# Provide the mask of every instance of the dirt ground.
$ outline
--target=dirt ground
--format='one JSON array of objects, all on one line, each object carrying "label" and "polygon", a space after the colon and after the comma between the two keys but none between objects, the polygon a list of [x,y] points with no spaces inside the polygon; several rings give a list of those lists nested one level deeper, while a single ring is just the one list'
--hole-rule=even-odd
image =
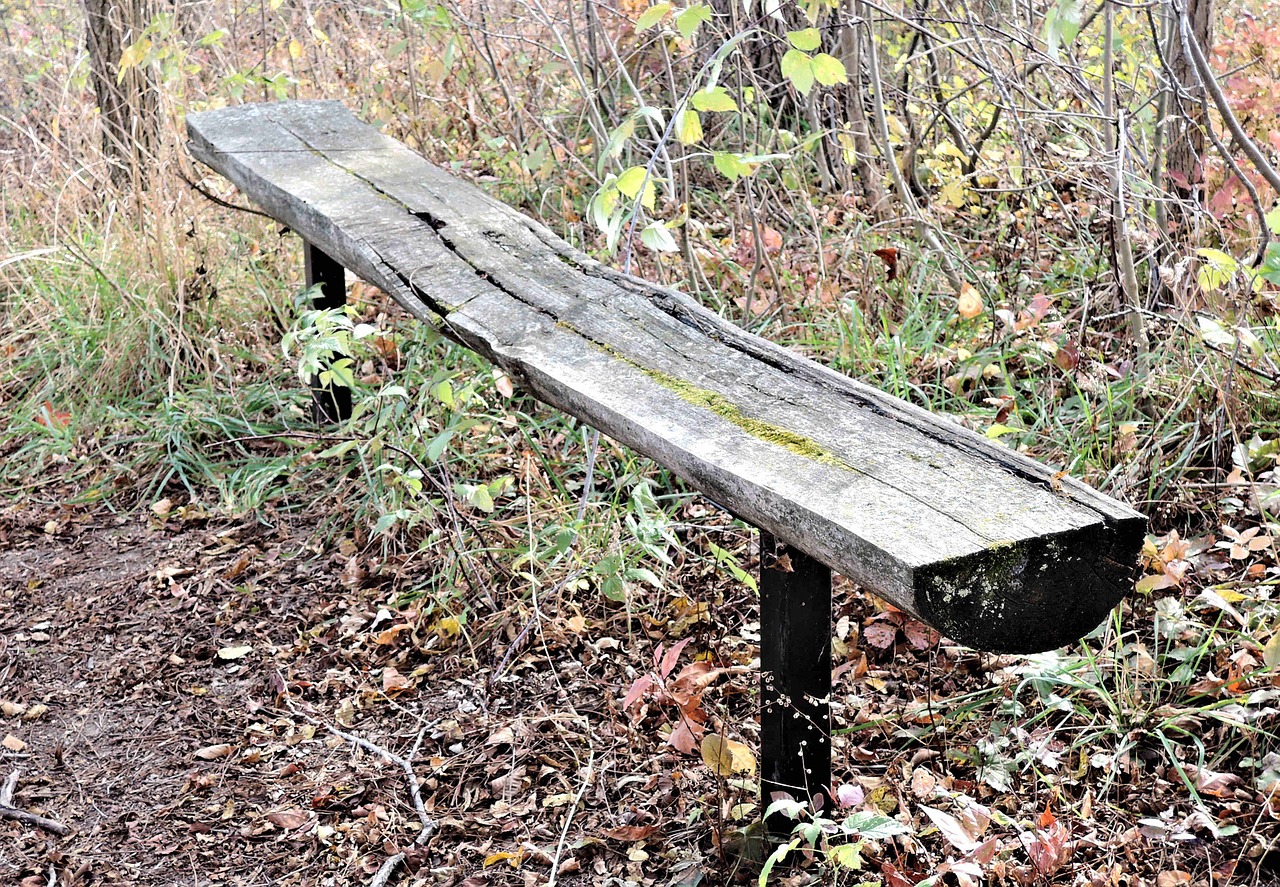
[{"label": "dirt ground", "polygon": [[[674,719],[662,701],[622,699],[674,638],[691,638],[689,660],[671,685],[706,689],[706,726],[754,749],[758,624],[746,590],[689,560],[675,571],[687,588],[653,611],[578,606],[570,596],[533,606],[527,594],[468,601],[464,624],[401,593],[400,577],[431,564],[378,559],[342,539],[323,549],[300,517],[274,513],[227,524],[180,512],[164,515],[0,507],[0,798],[14,784],[11,807],[65,824],[65,837],[0,811],[0,886],[335,887],[373,884],[387,858],[407,854],[392,883],[409,887],[546,884],[556,874],[565,884],[687,886],[751,882],[760,846],[734,845],[731,813],[756,800],[750,786],[714,777],[699,757],[672,749]],[[1181,811],[1181,782],[1135,753],[1108,802],[1062,832],[1071,861],[1052,882],[1103,886],[1278,883],[1274,825],[1259,795],[1238,778],[1209,798],[1222,822],[1243,824],[1240,838],[1214,844],[1189,834],[1172,843],[1151,831],[1162,810]],[[1001,792],[976,781],[965,738],[938,731],[932,748],[879,729],[835,736],[836,767],[880,808],[946,802],[959,791],[1009,813],[995,846],[1010,884],[1048,884],[1020,856],[1057,826],[1043,826],[1052,799],[1030,781]],[[845,594],[838,601],[839,625],[860,625],[864,642],[886,633],[888,655],[841,668],[841,714],[865,724],[932,717],[914,702],[925,685],[945,699],[987,684],[1004,660],[948,650],[933,657],[917,623],[891,629],[862,597]],[[889,884],[913,884],[954,855],[936,834],[907,845],[885,846],[874,861]],[[403,769],[376,749],[411,759],[423,801],[418,811]],[[1011,822],[1040,816],[1039,832]],[[988,721],[952,719],[982,732]]]},{"label": "dirt ground", "polygon": [[[188,885],[192,887],[369,884],[391,854],[409,852],[395,884],[545,884],[552,867],[581,883],[653,883],[650,873],[696,885],[704,874],[697,842],[706,825],[678,834],[689,815],[667,747],[649,758],[608,704],[609,696],[580,663],[607,660],[618,641],[587,642],[553,672],[544,657],[514,657],[498,680],[489,682],[500,655],[467,648],[483,630],[458,635],[410,609],[390,610],[388,590],[355,554],[317,552],[290,522],[181,525],[148,515],[127,517],[12,511],[0,513],[0,777],[19,774],[12,806],[59,821],[71,830],[65,838],[13,818],[0,818],[0,885]],[[402,769],[330,732],[332,726],[400,755],[413,755],[427,815],[437,829],[424,847],[413,846],[422,829]],[[673,857],[650,860],[642,844],[662,820],[668,845],[684,845]]]}]

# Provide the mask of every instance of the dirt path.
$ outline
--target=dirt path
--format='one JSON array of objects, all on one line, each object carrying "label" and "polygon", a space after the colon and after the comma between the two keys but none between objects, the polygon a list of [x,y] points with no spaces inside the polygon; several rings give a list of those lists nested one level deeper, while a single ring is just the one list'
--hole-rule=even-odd
[{"label": "dirt path", "polygon": [[[388,609],[389,590],[349,555],[316,555],[288,524],[182,525],[148,519],[11,513],[0,517],[0,774],[20,773],[14,806],[63,822],[73,831],[64,838],[15,820],[0,818],[0,884],[46,887],[52,869],[59,885],[366,885],[387,856],[410,846],[420,827],[399,769],[330,735],[323,725],[338,725],[402,754],[423,734],[417,762],[428,806],[440,829],[426,851],[411,851],[398,885],[544,883],[557,850],[562,873],[595,883],[607,872],[633,883],[669,882],[672,863],[585,834],[651,835],[650,823],[688,814],[659,738],[650,752],[599,706],[610,695],[572,658],[554,674],[543,664],[513,663],[497,688],[486,691],[475,650],[414,609]],[[676,861],[678,870],[700,860],[698,829],[690,829]],[[620,653],[616,643],[580,653],[598,663]],[[563,840],[558,826],[579,792],[572,832]],[[582,773],[591,773],[593,791],[581,797]]]}]

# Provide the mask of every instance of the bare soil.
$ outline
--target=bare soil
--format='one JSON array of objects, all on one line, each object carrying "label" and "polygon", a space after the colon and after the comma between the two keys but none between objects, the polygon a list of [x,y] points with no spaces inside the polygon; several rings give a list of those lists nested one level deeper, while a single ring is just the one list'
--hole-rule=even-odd
[{"label": "bare soil", "polygon": [[[507,633],[481,657],[472,645],[484,627],[457,634],[412,608],[389,609],[392,594],[361,554],[316,551],[306,527],[250,521],[232,524],[10,509],[0,517],[0,776],[19,772],[13,806],[59,821],[72,829],[64,838],[15,819],[0,818],[0,885],[175,885],[240,887],[368,884],[390,854],[409,851],[396,884],[545,884],[552,865],[578,883],[605,883],[615,875],[637,884],[697,866],[689,884],[703,879],[698,842],[706,823],[684,830],[679,765],[660,739],[638,746],[605,701],[610,695],[574,658],[550,671],[543,656],[514,656],[498,680],[485,687],[523,617],[504,612],[492,617]],[[414,760],[435,833],[423,847],[413,847],[422,827],[401,769],[329,732],[334,726],[404,756],[420,741]],[[647,837],[661,819],[667,838],[687,845],[678,858],[652,859],[633,841],[606,841],[601,833]],[[588,661],[619,652],[617,640],[577,650]]]}]

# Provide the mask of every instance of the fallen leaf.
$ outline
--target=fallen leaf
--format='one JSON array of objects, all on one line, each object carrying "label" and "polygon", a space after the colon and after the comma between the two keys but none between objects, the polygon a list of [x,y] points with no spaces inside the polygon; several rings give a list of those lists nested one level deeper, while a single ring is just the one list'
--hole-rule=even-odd
[{"label": "fallen leaf", "polygon": [[394,644],[401,633],[411,628],[411,626],[405,623],[401,623],[380,632],[375,639],[375,643],[379,645],[390,645]]},{"label": "fallen leaf", "polygon": [[392,666],[387,666],[383,669],[382,680],[382,690],[388,695],[393,695],[404,692],[413,688],[413,683]]},{"label": "fallen leaf", "polygon": [[982,298],[979,292],[971,283],[963,282],[958,298],[957,309],[959,314],[966,319],[972,319],[983,313],[984,307]]},{"label": "fallen leaf", "polygon": [[172,501],[166,497],[154,502],[151,506],[151,511],[158,517],[165,517],[172,511],[173,505]]},{"label": "fallen leaf", "polygon": [[1280,630],[1278,630],[1272,636],[1262,651],[1262,655],[1263,661],[1267,668],[1273,670],[1280,669]]},{"label": "fallen leaf", "polygon": [[1187,872],[1175,869],[1162,872],[1157,876],[1157,887],[1180,887],[1191,882],[1192,878],[1191,874]]},{"label": "fallen leaf", "polygon": [[53,429],[64,429],[69,425],[71,418],[71,413],[64,410],[56,410],[50,401],[46,400],[34,421],[40,425]]},{"label": "fallen leaf", "polygon": [[688,717],[681,717],[673,728],[668,741],[670,745],[685,754],[693,754],[698,747],[698,738],[694,731],[700,733],[702,729],[699,725],[693,724]]},{"label": "fallen leaf", "polygon": [[898,273],[898,249],[891,247],[887,247],[874,250],[873,254],[880,258],[884,262],[887,271],[886,280],[891,281],[896,280]]},{"label": "fallen leaf", "polygon": [[308,814],[301,811],[292,809],[290,810],[276,811],[266,814],[266,819],[273,824],[283,829],[290,830],[298,828],[307,823],[310,818]]},{"label": "fallen leaf", "polygon": [[851,808],[862,804],[865,799],[865,794],[862,788],[855,784],[849,783],[845,783],[838,786],[836,793],[836,800],[840,807],[845,808]]},{"label": "fallen leaf", "polygon": [[912,772],[911,783],[912,794],[919,799],[929,799],[933,794],[937,785],[937,778],[927,768],[917,768]]},{"label": "fallen leaf", "polygon": [[976,849],[981,843],[967,830],[963,824],[952,815],[938,809],[922,805],[920,809],[925,813],[948,842],[962,853],[968,853]]},{"label": "fallen leaf", "polygon": [[24,751],[27,747],[27,743],[12,734],[8,734],[0,743],[6,749],[12,752],[18,753]]},{"label": "fallen leaf", "polygon": [[220,659],[227,660],[234,660],[242,658],[252,652],[253,647],[246,645],[230,646],[219,649],[217,654]]},{"label": "fallen leaf", "polygon": [[197,759],[206,760],[214,760],[226,757],[232,754],[236,749],[235,745],[224,743],[208,745],[196,751],[194,755]]},{"label": "fallen leaf", "polygon": [[28,710],[21,715],[21,720],[30,722],[38,719],[48,712],[48,706],[43,704],[36,704],[31,706]]},{"label": "fallen leaf", "polygon": [[512,380],[503,370],[494,369],[494,377],[495,387],[504,397],[509,398],[514,397],[514,386]]},{"label": "fallen leaf", "polygon": [[889,649],[894,645],[897,635],[897,630],[895,626],[882,622],[877,622],[865,627],[861,633],[864,641],[872,647],[883,650]]},{"label": "fallen leaf", "polygon": [[608,838],[620,841],[631,842],[645,840],[657,831],[657,827],[652,825],[638,826],[624,826],[607,829],[602,833]]},{"label": "fallen leaf", "polygon": [[701,743],[701,754],[704,761],[714,772],[723,777],[728,777],[738,773],[754,774],[758,768],[752,752],[745,744],[735,741],[715,732],[704,737]]},{"label": "fallen leaf", "polygon": [[1193,776],[1197,789],[1203,794],[1221,798],[1229,798],[1234,797],[1234,789],[1244,781],[1238,775],[1213,771],[1206,768],[1196,768],[1188,766],[1187,771]]}]

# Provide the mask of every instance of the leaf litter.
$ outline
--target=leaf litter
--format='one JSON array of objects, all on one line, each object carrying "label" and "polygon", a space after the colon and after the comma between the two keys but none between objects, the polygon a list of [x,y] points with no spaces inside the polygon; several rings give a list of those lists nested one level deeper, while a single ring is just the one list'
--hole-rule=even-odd
[{"label": "leaf litter", "polygon": [[[528,645],[491,679],[527,616],[526,603],[489,613],[477,605],[467,624],[400,597],[378,560],[348,544],[317,552],[304,526],[247,524],[166,527],[145,519],[60,513],[58,534],[47,533],[48,515],[4,513],[6,549],[0,552],[0,624],[9,654],[0,676],[0,734],[21,744],[23,782],[14,803],[72,826],[66,839],[1,819],[0,878],[16,884],[56,868],[68,884],[173,884],[178,867],[195,868],[190,884],[368,884],[391,856],[403,854],[398,884],[544,884],[554,872],[566,883],[705,884],[752,881],[763,858],[754,839],[759,625],[749,588],[694,558],[676,565],[682,584],[667,603],[637,613],[582,594],[572,615],[542,620],[541,643]],[[1277,631],[1267,608],[1229,581],[1234,571],[1273,566],[1269,550],[1244,530],[1195,540],[1154,539],[1149,547],[1148,575],[1170,576],[1169,586],[1131,600],[1125,622],[1155,627],[1156,636],[1037,657],[992,657],[957,648],[908,616],[843,586],[837,599],[834,770],[840,815],[895,825],[824,853],[797,854],[787,884],[857,867],[859,879],[910,886],[934,876],[959,885],[1264,883],[1279,870],[1280,756],[1275,740],[1280,683],[1264,659]],[[396,766],[319,726],[328,725],[411,760],[435,834],[418,844],[419,819]]]}]

